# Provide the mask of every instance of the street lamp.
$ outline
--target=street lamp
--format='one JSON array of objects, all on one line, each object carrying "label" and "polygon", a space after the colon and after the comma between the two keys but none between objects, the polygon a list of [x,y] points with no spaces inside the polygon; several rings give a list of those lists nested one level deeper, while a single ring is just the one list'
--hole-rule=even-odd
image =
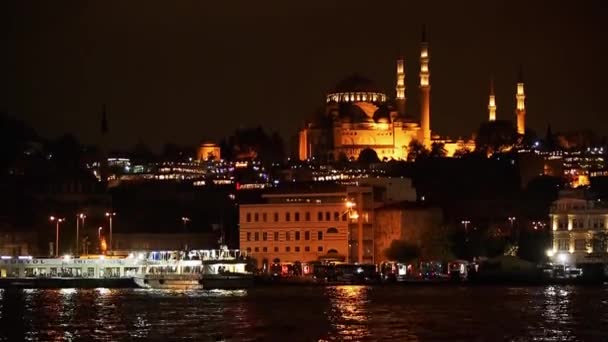
[{"label": "street lamp", "polygon": [[109,250],[112,251],[113,249],[112,239],[113,227],[112,223],[114,215],[115,217],[116,215],[116,213],[112,211],[113,212],[106,212],[105,214],[109,219]]},{"label": "street lamp", "polygon": [[467,232],[468,226],[471,222],[472,221],[466,220],[462,220],[461,222],[464,226],[465,232]]},{"label": "street lamp", "polygon": [[511,229],[513,229],[513,223],[516,219],[517,218],[510,216],[512,217],[508,217],[509,222],[510,220]]},{"label": "street lamp", "polygon": [[80,255],[79,244],[79,225],[81,219],[82,221],[82,227],[84,230],[84,224],[86,216],[84,213],[78,213],[76,219],[77,217],[76,224],[76,255]]},{"label": "street lamp", "polygon": [[181,219],[183,223],[183,229],[185,233],[187,231],[186,227],[187,229],[187,223],[191,221],[192,220],[188,217],[184,217],[186,216],[182,217]]},{"label": "street lamp", "polygon": [[56,233],[55,252],[55,256],[58,257],[59,255],[59,224],[65,221],[65,218],[61,218],[53,216],[50,216],[49,218],[51,222],[55,222],[56,224]]}]

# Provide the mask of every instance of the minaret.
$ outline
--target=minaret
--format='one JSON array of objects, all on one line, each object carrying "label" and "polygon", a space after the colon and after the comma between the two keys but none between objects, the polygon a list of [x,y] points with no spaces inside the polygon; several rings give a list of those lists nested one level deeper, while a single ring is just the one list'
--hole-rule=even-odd
[{"label": "minaret", "polygon": [[397,61],[396,88],[396,103],[398,115],[401,117],[405,117],[406,109],[406,104],[405,89],[406,91],[405,83],[405,79],[404,58],[400,57]]},{"label": "minaret", "polygon": [[107,141],[108,125],[106,105],[104,103],[102,106],[101,121],[101,135],[99,157],[100,157],[99,164],[99,178],[101,182],[105,183],[108,178],[108,168],[107,157],[108,159],[107,150]]},{"label": "minaret", "polygon": [[521,135],[525,135],[525,118],[526,114],[525,105],[525,95],[524,88],[523,73],[521,68],[520,68],[518,77],[516,98],[517,102],[516,109],[517,129],[517,133]]},{"label": "minaret", "polygon": [[493,78],[490,83],[490,91],[488,108],[489,112],[489,121],[495,121],[496,119],[496,106],[494,90],[494,87]]},{"label": "minaret", "polygon": [[421,136],[423,145],[427,148],[430,148],[431,144],[430,113],[430,82],[429,59],[429,54],[425,28],[423,27],[421,44],[420,67],[420,111],[420,121],[422,136]]}]

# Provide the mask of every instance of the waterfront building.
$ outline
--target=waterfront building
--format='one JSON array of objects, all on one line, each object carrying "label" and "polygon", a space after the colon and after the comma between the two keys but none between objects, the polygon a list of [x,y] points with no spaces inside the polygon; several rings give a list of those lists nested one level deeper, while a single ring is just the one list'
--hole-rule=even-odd
[{"label": "waterfront building", "polygon": [[376,263],[376,259],[379,254],[374,241],[376,226],[376,209],[384,205],[406,201],[416,201],[416,193],[409,178],[374,177],[358,179],[344,184],[326,183],[296,183],[267,191],[259,199],[240,205],[240,248],[256,258],[260,267],[278,261],[283,264],[300,263],[328,260],[355,263]]},{"label": "waterfront building", "polygon": [[288,189],[276,189],[266,192],[257,202],[240,204],[240,248],[256,258],[261,268],[270,262],[291,263],[305,263],[326,260],[346,262],[373,263],[373,224],[374,188],[367,186],[345,186],[333,184],[322,184],[306,185],[300,184]]},{"label": "waterfront building", "polygon": [[608,206],[605,202],[593,198],[586,190],[580,189],[560,191],[559,197],[552,205],[550,213],[550,220],[552,236],[552,248],[547,251],[548,256],[558,263],[572,265],[577,265],[588,263],[604,262],[608,251],[606,236],[608,232]]},{"label": "waterfront building", "polygon": [[[384,206],[377,209],[375,213],[375,222],[374,241],[375,259],[376,263],[381,263],[387,261],[395,261],[387,259],[385,252],[390,246],[393,240],[401,240],[417,246],[422,251],[421,258],[426,261],[439,260],[444,256],[439,254],[434,250],[430,250],[432,246],[428,245],[431,239],[439,235],[442,228],[443,220],[443,214],[440,208],[427,205],[423,203],[405,201]],[[434,248],[440,250],[446,248]]]}]

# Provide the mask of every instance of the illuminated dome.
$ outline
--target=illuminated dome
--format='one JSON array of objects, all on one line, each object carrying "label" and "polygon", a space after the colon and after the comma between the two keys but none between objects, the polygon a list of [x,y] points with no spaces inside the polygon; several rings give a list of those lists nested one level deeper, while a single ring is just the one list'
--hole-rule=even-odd
[{"label": "illuminated dome", "polygon": [[385,94],[379,91],[379,89],[374,82],[367,78],[355,74],[344,79],[335,86],[334,90],[329,93],[326,98],[327,102],[363,102],[382,103],[386,102],[387,98]]}]

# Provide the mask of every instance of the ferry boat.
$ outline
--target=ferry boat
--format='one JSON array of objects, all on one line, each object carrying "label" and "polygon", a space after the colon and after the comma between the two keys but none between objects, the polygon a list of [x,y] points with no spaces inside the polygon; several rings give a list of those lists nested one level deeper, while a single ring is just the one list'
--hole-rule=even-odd
[{"label": "ferry boat", "polygon": [[145,271],[133,278],[138,286],[145,288],[196,289],[226,289],[245,288],[253,285],[253,274],[246,271],[247,257],[238,250],[229,250],[224,245],[221,249],[215,250],[167,251],[152,252],[144,262]]},{"label": "ferry boat", "polygon": [[106,287],[110,288],[131,287],[180,289],[201,288],[242,288],[250,286],[253,282],[253,274],[246,272],[247,256],[238,250],[229,250],[225,246],[218,250],[162,251],[125,253],[120,256],[90,255],[75,257],[67,255],[61,258],[35,258],[31,256],[21,256],[17,257],[5,256],[0,257],[0,288],[12,287],[31,288],[87,288]]}]

